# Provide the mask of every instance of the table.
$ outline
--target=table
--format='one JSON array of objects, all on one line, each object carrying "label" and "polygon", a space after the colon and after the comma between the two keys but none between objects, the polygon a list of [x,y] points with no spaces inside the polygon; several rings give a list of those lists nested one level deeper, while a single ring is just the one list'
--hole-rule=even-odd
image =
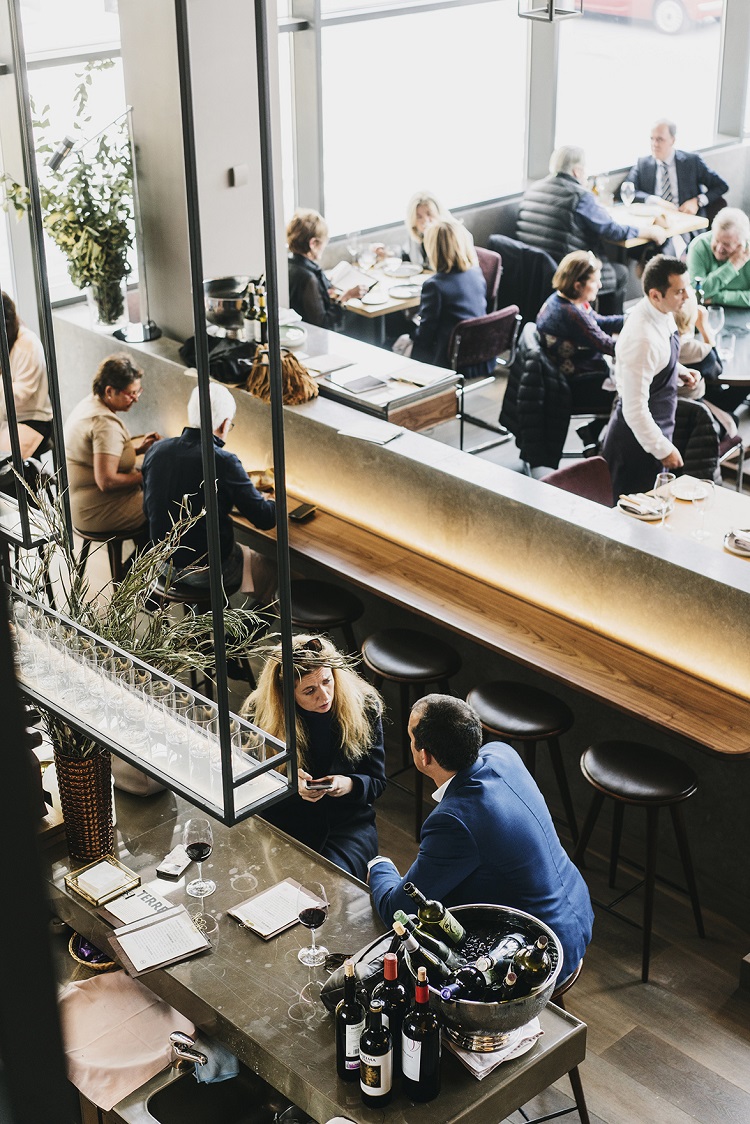
[{"label": "table", "polygon": [[[219,919],[218,944],[208,953],[144,976],[141,982],[199,1026],[209,1036],[224,1042],[245,1064],[320,1122],[340,1114],[362,1124],[381,1122],[384,1114],[362,1107],[358,1087],[345,1085],[336,1077],[333,1021],[315,996],[326,975],[322,969],[306,969],[296,955],[308,934],[295,927],[266,942],[243,930],[225,911],[292,874],[303,884],[319,880],[326,888],[331,908],[322,935],[329,949],[355,952],[384,930],[364,884],[261,820],[252,818],[230,829],[215,821],[211,874],[218,888],[204,906]],[[453,1055],[443,1057],[441,1097],[430,1104],[413,1105],[398,1093],[384,1115],[390,1124],[478,1124],[501,1120],[585,1060],[586,1025],[551,1004],[540,1015],[544,1035],[529,1053],[505,1064],[478,1083]],[[146,883],[154,879],[156,864],[182,836],[182,827],[194,809],[169,792],[144,800],[117,793],[117,857]],[[56,847],[41,858],[52,905],[58,916],[103,949],[111,929],[92,906],[66,888],[63,879],[72,866],[63,847]],[[160,880],[160,893],[177,904],[197,905],[185,897],[185,877],[176,883]]]},{"label": "table", "polygon": [[[307,335],[304,353],[297,351],[297,356],[303,364],[306,356],[334,355],[349,359],[357,368],[356,373],[373,375],[385,380],[385,386],[356,393],[338,385],[326,377],[319,377],[318,382],[320,394],[354,408],[359,411],[414,431],[432,427],[440,422],[455,418],[457,410],[456,391],[460,379],[456,373],[448,369],[424,364],[342,334],[305,324]],[[334,374],[346,375],[356,369],[352,366]],[[408,381],[411,374],[415,382]],[[426,380],[426,385],[418,385]]]},{"label": "table", "polygon": [[[735,353],[731,360],[723,360],[724,369],[718,381],[720,385],[750,387],[750,308],[732,308],[726,307],[724,311],[725,317],[725,324],[720,335],[732,335],[735,340]],[[716,344],[721,345],[720,337]]]},{"label": "table", "polygon": [[[667,238],[707,228],[710,222],[707,218],[678,211],[665,210],[654,204],[634,203],[628,208],[623,204],[613,204],[605,208],[613,220],[623,225],[631,225],[632,220],[651,218],[664,213],[667,221],[666,232]],[[649,240],[640,237],[618,241],[614,243],[627,249],[646,245]]]},{"label": "table", "polygon": [[[709,537],[700,541],[701,546],[737,557],[724,547],[724,536],[729,529],[750,528],[750,496],[717,486],[714,490],[713,501],[704,514],[704,525]],[[659,521],[649,522],[640,520],[657,534],[668,533],[690,540],[693,548],[698,549],[699,543],[693,536],[693,532],[699,525],[699,514],[692,502],[675,499],[673,511],[668,515],[664,532]],[[679,478],[679,486],[688,487],[699,482],[696,478],[686,475]],[[623,518],[634,518],[624,513],[620,513]]]},{"label": "table", "polygon": [[[372,322],[373,342],[381,346],[385,343],[385,317],[391,313],[418,308],[421,300],[421,295],[405,298],[393,298],[389,295],[388,300],[382,304],[372,305],[364,303],[358,298],[352,298],[343,307],[358,316]],[[383,269],[375,267],[370,271],[372,276],[379,278],[368,295],[384,291],[389,292],[392,287],[416,281],[420,282],[430,275],[429,270],[413,278],[388,276]]]}]

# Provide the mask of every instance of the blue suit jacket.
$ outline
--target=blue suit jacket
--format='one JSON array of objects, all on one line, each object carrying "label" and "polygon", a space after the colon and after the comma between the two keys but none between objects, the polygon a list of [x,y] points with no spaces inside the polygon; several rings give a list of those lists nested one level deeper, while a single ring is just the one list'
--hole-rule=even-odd
[{"label": "blue suit jacket", "polygon": [[[421,320],[414,339],[412,358],[423,362],[445,367],[450,367],[449,344],[454,327],[461,321],[487,315],[487,300],[485,279],[479,267],[475,266],[463,272],[437,273],[426,279],[423,285],[419,313]],[[492,372],[495,363],[483,363],[462,372],[469,377],[486,376]]]},{"label": "blue suit jacket", "polygon": [[[678,205],[701,194],[706,194],[709,203],[713,202],[724,195],[728,190],[728,184],[715,172],[709,168],[699,154],[675,150],[675,158],[678,187]],[[636,186],[635,200],[642,202],[650,195],[655,195],[657,164],[655,158],[651,155],[640,158],[627,177]],[[702,208],[699,213],[704,213]]]},{"label": "blue suit jacket", "polygon": [[516,752],[504,743],[491,743],[481,748],[476,764],[454,775],[441,801],[424,822],[418,856],[403,880],[391,863],[378,864],[370,870],[370,885],[375,905],[385,924],[391,924],[395,909],[413,910],[413,903],[403,890],[404,883],[411,880],[427,897],[441,900],[447,905],[478,903],[502,904],[529,912],[550,926],[560,939],[565,954],[561,980],[572,972],[583,955],[591,936],[593,916],[589,893],[581,875],[562,848],[541,793]]}]

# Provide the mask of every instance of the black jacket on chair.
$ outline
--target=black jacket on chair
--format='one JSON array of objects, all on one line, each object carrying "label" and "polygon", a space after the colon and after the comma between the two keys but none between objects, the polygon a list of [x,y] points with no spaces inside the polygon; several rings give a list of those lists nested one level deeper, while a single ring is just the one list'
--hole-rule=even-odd
[{"label": "black jacket on chair", "polygon": [[678,471],[680,475],[689,475],[707,480],[714,480],[718,483],[721,479],[718,462],[719,454],[719,437],[718,424],[708,408],[700,401],[678,398],[673,439],[673,443],[683,457],[683,467]]},{"label": "black jacket on chair", "polygon": [[499,419],[501,424],[514,433],[521,458],[532,468],[546,466],[555,469],[561,457],[571,418],[571,389],[566,377],[542,353],[536,328],[528,323],[522,332],[515,360],[509,372],[508,382]]},{"label": "black jacket on chair", "polygon": [[552,278],[557,267],[553,258],[543,250],[503,235],[491,235],[488,241],[489,248],[502,256],[502,273],[496,302],[498,309],[513,304],[518,305],[524,322],[534,321],[543,303],[552,294]]}]

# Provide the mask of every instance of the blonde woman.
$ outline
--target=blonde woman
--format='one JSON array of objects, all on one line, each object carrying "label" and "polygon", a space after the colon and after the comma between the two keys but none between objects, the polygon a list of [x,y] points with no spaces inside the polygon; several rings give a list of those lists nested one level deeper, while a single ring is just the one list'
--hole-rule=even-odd
[{"label": "blonde woman", "polygon": [[[454,327],[461,321],[487,315],[486,285],[478,263],[471,236],[462,224],[451,218],[440,218],[426,228],[424,243],[430,266],[436,272],[423,283],[419,314],[420,322],[415,334],[412,359],[444,367],[449,367],[449,343]],[[491,373],[495,364],[491,361],[466,368],[462,373],[467,377],[482,377]]]},{"label": "blonde woman", "polygon": [[[365,882],[368,862],[378,853],[374,803],[386,787],[381,695],[352,668],[351,663],[327,638],[302,634],[293,638],[293,657],[299,792],[264,812],[265,819]],[[286,734],[283,702],[281,648],[273,649],[259,678],[256,690],[248,697],[243,709],[259,727],[284,741]]]},{"label": "blonde woman", "polygon": [[441,218],[451,217],[430,191],[421,191],[414,194],[407,205],[406,224],[409,236],[409,241],[406,250],[407,259],[424,268],[428,268],[428,259],[424,244],[425,233],[429,226]]}]

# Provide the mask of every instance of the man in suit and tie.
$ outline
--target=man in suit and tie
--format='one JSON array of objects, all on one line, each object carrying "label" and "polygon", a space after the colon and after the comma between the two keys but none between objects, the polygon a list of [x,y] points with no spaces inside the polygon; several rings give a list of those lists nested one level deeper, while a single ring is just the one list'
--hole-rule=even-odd
[{"label": "man in suit and tie", "polygon": [[478,715],[469,704],[451,696],[433,694],[419,700],[412,709],[408,726],[415,767],[434,782],[436,807],[423,824],[419,853],[404,879],[390,859],[380,856],[370,860],[368,878],[375,906],[384,922],[390,925],[395,909],[411,910],[414,904],[402,887],[411,881],[429,898],[441,900],[445,905],[483,903],[506,905],[533,914],[553,929],[563,946],[564,960],[560,981],[573,973],[591,938],[593,915],[589,893],[583,878],[562,847],[541,793],[515,750],[499,741],[482,746],[482,730]]},{"label": "man in suit and tie", "polygon": [[655,203],[693,215],[697,214],[704,215],[706,207],[722,197],[728,190],[728,185],[716,172],[709,168],[699,154],[682,151],[676,148],[676,124],[670,120],[662,119],[655,123],[651,131],[651,155],[640,158],[627,177],[636,187],[635,201]]}]

